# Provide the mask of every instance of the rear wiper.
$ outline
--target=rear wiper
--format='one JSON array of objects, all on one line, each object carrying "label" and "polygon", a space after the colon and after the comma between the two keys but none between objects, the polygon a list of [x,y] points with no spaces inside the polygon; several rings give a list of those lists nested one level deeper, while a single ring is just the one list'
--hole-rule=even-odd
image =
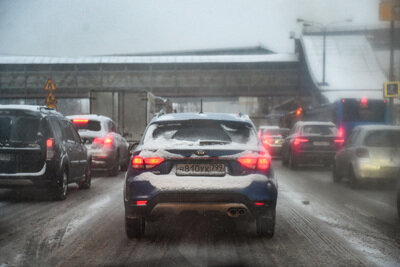
[{"label": "rear wiper", "polygon": [[227,144],[231,143],[231,141],[215,140],[202,140],[198,143],[200,143],[200,145],[210,145],[223,144]]}]

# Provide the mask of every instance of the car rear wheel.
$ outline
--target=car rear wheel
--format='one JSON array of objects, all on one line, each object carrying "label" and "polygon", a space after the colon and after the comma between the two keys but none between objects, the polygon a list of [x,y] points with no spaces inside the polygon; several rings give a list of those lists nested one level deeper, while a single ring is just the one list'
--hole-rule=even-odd
[{"label": "car rear wheel", "polygon": [[113,166],[111,170],[109,172],[109,176],[116,176],[118,175],[119,167],[119,155],[117,155],[117,156],[114,162],[113,161]]},{"label": "car rear wheel", "polygon": [[297,159],[296,158],[292,152],[290,152],[289,157],[289,161],[288,163],[290,168],[292,169],[296,169],[298,165],[297,163]]},{"label": "car rear wheel", "polygon": [[79,189],[89,189],[91,185],[91,175],[90,164],[86,169],[85,174],[85,176],[84,180],[79,183]]},{"label": "car rear wheel", "polygon": [[54,191],[56,201],[57,200],[65,200],[67,195],[68,187],[68,176],[66,171],[64,170],[62,173],[61,177],[59,179],[59,183],[56,187]]},{"label": "car rear wheel", "polygon": [[338,183],[340,182],[342,178],[339,174],[337,170],[336,164],[334,162],[333,164],[332,171],[332,175],[333,181],[334,183]]},{"label": "car rear wheel", "polygon": [[260,216],[256,218],[256,227],[257,235],[269,238],[272,238],[274,234],[275,228],[275,213],[276,213],[275,209],[274,209],[269,212],[268,216]]},{"label": "car rear wheel", "polygon": [[128,158],[123,164],[122,163],[120,167],[121,171],[127,171],[129,164],[129,160],[130,160],[128,156]]},{"label": "car rear wheel", "polygon": [[282,153],[282,157],[281,161],[283,166],[288,166],[288,160],[286,155],[288,155],[286,153]]},{"label": "car rear wheel", "polygon": [[400,217],[400,186],[399,184],[397,191],[397,208],[399,219]]},{"label": "car rear wheel", "polygon": [[353,189],[358,189],[360,185],[359,186],[359,182],[355,174],[352,166],[350,166],[349,172],[349,176],[348,180],[349,178],[350,187]]},{"label": "car rear wheel", "polygon": [[140,218],[132,218],[134,219],[129,218],[125,218],[125,225],[127,237],[130,239],[137,238],[139,238],[143,236],[145,232],[145,219],[142,217],[138,217]]}]

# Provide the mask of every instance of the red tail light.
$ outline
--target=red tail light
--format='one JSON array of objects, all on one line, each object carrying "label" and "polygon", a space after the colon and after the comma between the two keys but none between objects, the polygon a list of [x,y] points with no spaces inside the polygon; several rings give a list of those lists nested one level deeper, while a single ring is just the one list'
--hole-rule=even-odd
[{"label": "red tail light", "polygon": [[76,124],[87,124],[89,120],[87,119],[73,119],[73,123]]},{"label": "red tail light", "polygon": [[334,139],[334,143],[339,144],[343,144],[344,143],[344,139]]},{"label": "red tail light", "polygon": [[137,206],[143,206],[147,205],[147,200],[137,200],[136,203]]},{"label": "red tail light", "polygon": [[263,139],[263,143],[267,145],[269,144],[273,144],[274,143],[274,139],[271,137],[268,136]]},{"label": "red tail light", "polygon": [[298,145],[302,143],[307,143],[309,140],[306,138],[304,138],[296,137],[293,142],[294,145]]},{"label": "red tail light", "polygon": [[139,156],[134,156],[132,160],[131,164],[134,169],[150,169],[155,167],[162,163],[164,160],[164,158],[158,157],[143,158]]},{"label": "red tail light", "polygon": [[113,145],[114,141],[113,136],[109,135],[108,134],[105,138],[99,137],[94,138],[93,140],[93,144],[104,145],[106,147],[111,147]]},{"label": "red tail light", "polygon": [[254,202],[254,205],[259,206],[263,206],[266,205],[262,202]]},{"label": "red tail light", "polygon": [[262,156],[258,157],[254,156],[247,156],[239,158],[238,157],[238,161],[243,167],[254,170],[256,169],[261,171],[268,170],[270,166],[270,158],[266,156]]},{"label": "red tail light", "polygon": [[53,138],[50,138],[46,140],[46,159],[49,160],[53,159],[55,155],[54,140]]},{"label": "red tail light", "polygon": [[366,98],[362,98],[360,102],[360,106],[363,108],[367,108],[368,106],[368,99]]},{"label": "red tail light", "polygon": [[355,152],[357,157],[362,158],[367,158],[369,157],[369,153],[367,149],[363,148],[357,148]]},{"label": "red tail light", "polygon": [[260,170],[267,170],[270,166],[270,158],[266,157],[259,157],[257,163],[257,169]]},{"label": "red tail light", "polygon": [[144,159],[145,163],[146,169],[150,169],[160,164],[164,161],[164,158],[158,157],[152,157],[150,158],[146,158]]},{"label": "red tail light", "polygon": [[343,138],[345,133],[344,130],[344,128],[343,127],[339,127],[338,132],[338,137],[339,137]]},{"label": "red tail light", "polygon": [[134,156],[132,160],[131,164],[134,169],[143,169],[145,168],[144,164],[144,160],[143,158],[138,156]]}]

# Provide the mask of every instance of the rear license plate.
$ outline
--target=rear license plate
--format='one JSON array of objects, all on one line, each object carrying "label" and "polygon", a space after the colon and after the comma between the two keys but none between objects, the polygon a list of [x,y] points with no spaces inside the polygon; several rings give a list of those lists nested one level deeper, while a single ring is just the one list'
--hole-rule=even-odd
[{"label": "rear license plate", "polygon": [[182,176],[188,175],[199,176],[221,176],[225,175],[225,165],[223,164],[177,164],[176,169],[176,174]]},{"label": "rear license plate", "polygon": [[314,140],[313,145],[318,146],[328,146],[331,144],[329,142],[325,141],[315,141]]},{"label": "rear license plate", "polygon": [[0,153],[0,161],[10,161],[11,159],[11,155],[9,154]]}]

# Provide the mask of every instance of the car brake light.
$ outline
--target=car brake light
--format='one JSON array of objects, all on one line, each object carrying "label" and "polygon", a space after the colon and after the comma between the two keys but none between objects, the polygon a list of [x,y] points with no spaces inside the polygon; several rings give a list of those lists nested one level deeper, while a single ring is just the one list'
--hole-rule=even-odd
[{"label": "car brake light", "polygon": [[54,140],[53,138],[50,138],[46,140],[46,159],[49,160],[53,159],[55,155]]},{"label": "car brake light", "polygon": [[266,205],[262,202],[254,202],[254,205],[259,206],[263,206]]},{"label": "car brake light", "polygon": [[344,136],[344,128],[343,127],[339,127],[338,132],[338,136],[343,138]]},{"label": "car brake light", "polygon": [[268,136],[263,139],[263,143],[268,145],[269,144],[273,144],[274,140],[272,137]]},{"label": "car brake light", "polygon": [[262,171],[267,170],[270,166],[270,158],[265,156],[258,157],[252,156],[246,156],[244,157],[238,158],[238,161],[243,167],[254,170],[256,169]]},{"label": "car brake light", "polygon": [[301,143],[307,143],[309,140],[306,138],[302,138],[296,137],[293,142],[294,145],[299,145]]},{"label": "car brake light", "polygon": [[158,157],[153,157],[149,158],[145,158],[144,160],[146,168],[146,169],[150,169],[160,164],[164,161],[164,158]]},{"label": "car brake light", "polygon": [[73,123],[76,124],[87,124],[89,120],[87,119],[73,119]]},{"label": "car brake light", "polygon": [[103,144],[104,142],[104,138],[97,137],[93,139],[93,143],[96,144]]},{"label": "car brake light", "polygon": [[357,157],[362,158],[367,158],[369,157],[369,153],[367,149],[363,148],[360,148],[356,149],[355,153]]},{"label": "car brake light", "polygon": [[93,141],[94,144],[103,145],[107,147],[111,147],[113,145],[114,141],[113,136],[109,135],[108,134],[105,138],[99,137],[94,138]]},{"label": "car brake light", "polygon": [[160,164],[164,161],[164,158],[158,157],[143,158],[139,156],[134,156],[132,160],[131,164],[134,169],[150,169]]},{"label": "car brake light", "polygon": [[344,139],[334,139],[334,143],[339,144],[343,144],[344,143]]},{"label": "car brake light", "polygon": [[143,206],[147,205],[147,200],[137,200],[136,203],[137,206]]},{"label": "car brake light", "polygon": [[260,170],[267,170],[269,167],[270,163],[270,159],[267,157],[259,157],[257,163],[257,169]]},{"label": "car brake light", "polygon": [[144,169],[145,165],[144,167],[144,160],[143,158],[138,156],[134,156],[132,160],[131,164],[134,169]]}]

